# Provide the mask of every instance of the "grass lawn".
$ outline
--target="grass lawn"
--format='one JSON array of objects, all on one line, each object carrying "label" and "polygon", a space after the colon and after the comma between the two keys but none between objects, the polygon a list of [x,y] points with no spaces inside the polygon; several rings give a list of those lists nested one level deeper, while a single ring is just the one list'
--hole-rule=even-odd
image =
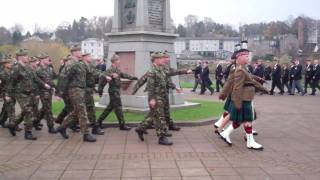
[{"label": "grass lawn", "polygon": [[[194,87],[194,83],[182,82],[180,84],[182,89],[183,88],[193,88]],[[215,84],[214,82],[211,86],[211,87],[215,88]],[[200,86],[202,85],[198,85],[198,88],[202,87]]]},{"label": "grass lawn", "polygon": [[[171,111],[171,115],[174,120],[179,121],[195,121],[201,119],[205,119],[214,117],[218,117],[223,111],[223,103],[219,102],[203,101],[192,100],[192,102],[202,103],[201,104],[201,106],[193,108],[181,109],[179,109]],[[125,112],[124,114],[126,122],[138,122],[144,119],[144,115],[129,112]],[[53,114],[56,115],[59,113],[64,106],[64,104],[61,100],[61,102],[56,101],[58,102],[53,102]],[[117,122],[116,118],[114,113],[112,112],[109,116],[106,121],[111,122]],[[96,112],[96,116],[99,117],[99,116],[102,112],[101,110],[97,110]]]}]

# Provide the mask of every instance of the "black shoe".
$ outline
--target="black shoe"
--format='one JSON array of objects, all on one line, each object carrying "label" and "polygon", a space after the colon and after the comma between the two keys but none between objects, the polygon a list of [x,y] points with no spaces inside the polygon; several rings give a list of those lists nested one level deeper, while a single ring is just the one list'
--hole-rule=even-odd
[{"label": "black shoe", "polygon": [[291,96],[294,96],[294,94],[292,93],[288,94]]},{"label": "black shoe", "polygon": [[169,130],[174,131],[180,131],[181,129],[182,128],[175,126],[177,125],[170,125],[169,128]]},{"label": "black shoe", "polygon": [[94,137],[90,134],[87,134],[83,135],[83,141],[86,142],[96,142],[96,138]]},{"label": "black shoe", "polygon": [[137,128],[135,130],[138,135],[139,139],[142,141],[144,141],[144,132],[146,132]]},{"label": "black shoe", "polygon": [[52,134],[56,134],[57,132],[55,128],[53,127],[49,127],[48,129],[48,133]]},{"label": "black shoe", "polygon": [[172,133],[171,133],[167,131],[168,132],[165,132],[164,136],[167,137],[172,137]]},{"label": "black shoe", "polygon": [[58,127],[56,131],[59,133],[60,133],[60,134],[64,139],[68,139],[69,137],[67,133],[65,128],[59,127],[59,129]]},{"label": "black shoe", "polygon": [[9,131],[12,136],[16,136],[15,126],[13,125],[8,125],[8,127]]},{"label": "black shoe", "polygon": [[3,128],[6,128],[5,122],[0,122],[0,126]]},{"label": "black shoe", "polygon": [[103,125],[103,121],[99,120],[98,122],[100,130],[101,129],[105,129],[106,128],[104,124]]},{"label": "black shoe", "polygon": [[315,96],[315,93],[311,93],[310,95]]},{"label": "black shoe", "polygon": [[33,123],[33,127],[34,127],[36,131],[41,131],[42,129],[42,128],[39,123]]},{"label": "black shoe", "polygon": [[97,135],[103,135],[106,133],[104,131],[99,128],[99,126],[94,126],[92,129],[92,134]]},{"label": "black shoe", "polygon": [[271,92],[270,90],[269,95],[274,95],[274,92]]},{"label": "black shoe", "polygon": [[22,128],[18,127],[20,126],[18,125],[15,126],[15,131],[18,132],[22,131]]},{"label": "black shoe", "polygon": [[33,141],[37,140],[37,137],[33,136],[32,132],[25,132],[25,136],[23,137],[27,140],[31,140]]},{"label": "black shoe", "polygon": [[160,137],[158,142],[160,145],[164,145],[169,146],[173,145],[173,143],[169,138],[165,137]]},{"label": "black shoe", "polygon": [[120,130],[125,131],[130,131],[131,129],[132,128],[125,125],[120,125]]},{"label": "black shoe", "polygon": [[155,129],[154,125],[151,125],[146,128],[148,129]]}]

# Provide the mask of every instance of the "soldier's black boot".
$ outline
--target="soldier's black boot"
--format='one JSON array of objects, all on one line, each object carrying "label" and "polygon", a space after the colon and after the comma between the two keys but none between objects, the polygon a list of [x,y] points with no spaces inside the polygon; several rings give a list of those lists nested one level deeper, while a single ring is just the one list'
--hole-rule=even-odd
[{"label": "soldier's black boot", "polygon": [[90,134],[84,134],[83,137],[83,141],[88,142],[96,142],[96,138],[94,137]]},{"label": "soldier's black boot", "polygon": [[130,131],[131,129],[131,127],[127,126],[123,123],[124,124],[120,124],[120,130],[126,131]]},{"label": "soldier's black boot", "polygon": [[168,131],[166,131],[164,135],[166,137],[172,137],[172,133],[171,133]]},{"label": "soldier's black boot", "polygon": [[27,140],[33,140],[31,141],[37,140],[37,137],[33,136],[32,132],[28,131],[26,131],[25,134],[24,138]]},{"label": "soldier's black boot", "polygon": [[8,125],[8,129],[10,133],[12,136],[16,136],[16,132],[15,127],[14,125]]},{"label": "soldier's black boot", "polygon": [[142,141],[144,141],[144,132],[146,132],[138,128],[135,129],[135,130],[138,135],[139,139]]},{"label": "soldier's black boot", "polygon": [[167,137],[160,137],[158,143],[161,145],[165,145],[169,146],[173,145],[173,142]]},{"label": "soldier's black boot", "polygon": [[60,133],[60,134],[64,139],[68,139],[69,137],[67,133],[65,128],[59,127],[59,129],[58,127],[56,131],[59,133]]},{"label": "soldier's black boot", "polygon": [[105,129],[106,128],[103,123],[103,120],[98,120],[99,128],[101,129]]},{"label": "soldier's black boot", "polygon": [[92,134],[97,135],[103,135],[106,133],[104,131],[100,129],[99,125],[94,125],[92,129]]},{"label": "soldier's black boot", "polygon": [[22,128],[19,127],[19,125],[15,125],[15,131],[18,132],[22,131]]},{"label": "soldier's black boot", "polygon": [[42,129],[42,128],[39,124],[38,122],[34,121],[33,123],[33,127],[34,127],[36,131],[41,131]]},{"label": "soldier's black boot", "polygon": [[181,128],[176,126],[175,124],[171,124],[170,126],[169,124],[169,130],[174,131],[180,131],[181,129]]},{"label": "soldier's black boot", "polygon": [[48,133],[52,134],[56,134],[57,132],[57,130],[53,127],[48,127]]}]

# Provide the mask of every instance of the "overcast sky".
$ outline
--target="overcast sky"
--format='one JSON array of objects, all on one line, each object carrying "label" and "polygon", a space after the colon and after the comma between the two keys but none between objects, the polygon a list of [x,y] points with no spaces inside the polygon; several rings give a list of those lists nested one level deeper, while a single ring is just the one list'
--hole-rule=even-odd
[{"label": "overcast sky", "polygon": [[[175,24],[184,23],[184,17],[189,14],[193,14],[202,17],[210,17],[218,23],[229,24],[234,27],[238,27],[240,23],[268,22],[274,20],[286,20],[290,15],[297,16],[303,14],[311,17],[320,19],[320,0],[234,0],[171,0],[171,13]],[[11,27],[17,23],[23,24],[25,31],[29,30],[33,31],[35,25],[52,30],[62,22],[71,22],[75,19],[79,19],[82,16],[89,18],[95,16],[113,16],[113,0],[38,0],[6,0],[1,2],[0,17],[0,26]]]}]

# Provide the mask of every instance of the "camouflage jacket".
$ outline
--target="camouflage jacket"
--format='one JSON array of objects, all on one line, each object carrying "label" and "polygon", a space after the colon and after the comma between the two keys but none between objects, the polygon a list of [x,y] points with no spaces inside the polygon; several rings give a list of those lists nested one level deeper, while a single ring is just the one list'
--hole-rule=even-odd
[{"label": "camouflage jacket", "polygon": [[[56,88],[56,86],[53,81],[56,77],[56,76],[52,68],[48,67],[46,68],[42,66],[39,66],[36,71],[37,76],[43,81],[47,84],[51,86],[52,88]],[[48,91],[47,89],[43,88],[39,89],[42,91]]]},{"label": "camouflage jacket", "polygon": [[86,64],[87,66],[87,68],[88,72],[87,70],[86,80],[86,84],[87,88],[91,88],[91,89],[95,87],[95,86],[99,80],[100,77],[104,75],[104,72],[98,70],[98,68],[97,70],[93,64]]},{"label": "camouflage jacket", "polygon": [[[187,70],[178,70],[171,68],[168,66],[161,67],[164,71],[166,75],[167,89],[169,92],[169,89],[176,89],[176,85],[172,82],[171,76],[173,76],[187,74]],[[148,72],[147,72],[138,80],[133,89],[132,95],[133,93],[133,95],[137,93],[137,92],[147,81],[148,76]]]},{"label": "camouflage jacket", "polygon": [[2,69],[0,73],[0,78],[1,82],[0,87],[0,96],[3,97],[7,92],[8,94],[8,84],[10,80],[10,76],[11,72],[9,71],[4,70]]},{"label": "camouflage jacket", "polygon": [[22,65],[21,63],[17,63],[15,66],[14,64],[8,85],[8,93],[5,95],[12,97],[16,94],[27,94],[35,93],[37,94],[39,90],[39,87],[44,88],[45,88],[45,82],[44,82],[39,78],[38,77],[35,72],[30,66],[26,65]]},{"label": "camouflage jacket", "polygon": [[67,84],[63,82],[66,80],[66,68],[65,68],[68,63],[69,63],[71,62],[67,62],[63,64],[62,64],[59,69],[58,79],[57,80],[56,91],[56,95],[60,97],[62,97],[67,94],[66,90],[67,88]]},{"label": "camouflage jacket", "polygon": [[121,85],[121,78],[126,79],[133,80],[137,80],[137,78],[128,74],[121,72],[121,70],[115,67],[111,66],[110,68],[106,70],[105,75],[108,76],[112,77],[112,73],[113,75],[114,73],[118,74],[118,77],[116,78],[112,78],[112,79],[109,83],[109,93],[118,92],[120,91]]},{"label": "camouflage jacket", "polygon": [[62,87],[61,91],[65,92],[69,89],[74,88],[78,88],[85,89],[86,87],[86,77],[88,69],[87,70],[87,65],[83,62],[79,60],[71,59],[65,66],[63,72],[64,70],[64,76],[63,81],[60,82],[60,87]]},{"label": "camouflage jacket", "polygon": [[147,85],[146,90],[148,93],[148,98],[149,100],[153,99],[157,100],[160,99],[160,100],[164,98],[166,93],[167,93],[167,88],[166,75],[162,68],[154,65],[152,65],[152,67],[150,71],[148,72]]}]

